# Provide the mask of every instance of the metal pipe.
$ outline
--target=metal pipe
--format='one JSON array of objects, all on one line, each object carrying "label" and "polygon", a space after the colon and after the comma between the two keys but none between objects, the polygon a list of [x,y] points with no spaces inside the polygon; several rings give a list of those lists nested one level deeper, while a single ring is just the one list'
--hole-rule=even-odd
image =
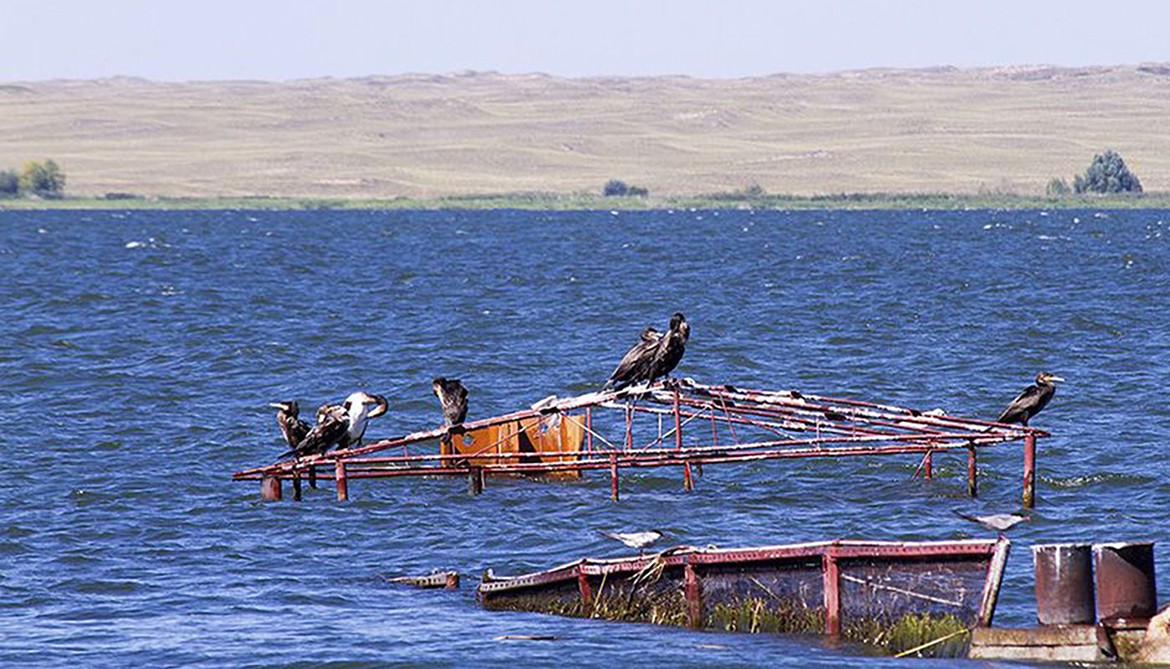
[{"label": "metal pipe", "polygon": [[[673,397],[674,401],[673,405],[675,446],[676,450],[680,452],[683,450],[683,443],[681,430],[682,426],[680,407],[680,393],[679,386],[677,383],[674,387]],[[684,463],[684,490],[689,491],[693,490],[694,486],[690,462],[689,460]]]},{"label": "metal pipe", "polygon": [[632,434],[633,408],[627,406],[625,417],[626,415],[626,428],[624,444],[625,448],[628,450],[632,448],[633,439]]},{"label": "metal pipe", "polygon": [[840,607],[839,572],[836,556],[830,547],[822,556],[823,588],[823,600],[825,611],[825,634],[830,635],[839,635],[841,631]]},{"label": "metal pipe", "polygon": [[1035,504],[1035,434],[1029,433],[1024,438],[1023,506],[1026,508],[1034,508]]},{"label": "metal pipe", "polygon": [[[779,448],[806,443],[802,441],[773,441],[743,446],[703,447],[690,447],[681,455],[674,449],[655,449],[628,453],[621,456],[621,465],[638,467],[651,467],[681,465],[687,462],[709,464],[762,461],[772,459],[909,454],[923,454],[928,450],[943,451],[970,447],[966,444],[935,444],[901,443],[874,446],[856,445],[855,440],[834,440],[826,438],[823,443],[802,448]],[[434,475],[466,475],[467,467],[405,466],[378,466],[392,463],[401,458],[349,459],[349,478],[362,478]],[[483,466],[494,473],[538,473],[598,469],[609,466],[608,458],[581,458],[579,453],[563,452],[565,456],[576,459],[563,462],[519,463],[514,462]],[[242,480],[268,478],[291,478],[291,473],[278,471],[271,474],[256,474],[238,473],[236,478]],[[514,460],[517,454],[503,454],[502,458]],[[545,456],[563,455],[558,451],[544,453]],[[422,459],[440,460],[439,456],[430,456]],[[485,454],[483,458],[492,458],[497,454]],[[848,445],[833,446],[834,441]]]},{"label": "metal pipe", "polygon": [[618,470],[617,457],[617,453],[611,453],[610,458],[611,480],[611,499],[615,502],[619,500]]},{"label": "metal pipe", "polygon": [[337,460],[335,466],[335,481],[338,501],[348,501],[348,486],[347,479],[346,464],[344,460]]},{"label": "metal pipe", "polygon": [[587,452],[591,454],[593,451],[594,436],[592,428],[592,407],[586,407],[585,412],[585,428],[587,436]]},{"label": "metal pipe", "polygon": [[968,477],[968,493],[971,498],[977,497],[977,474],[976,451],[975,446],[971,445],[967,447],[968,453],[967,461]]},{"label": "metal pipe", "polygon": [[703,617],[702,612],[701,583],[689,558],[684,568],[684,597],[687,605],[688,625],[696,630],[702,626]]},{"label": "metal pipe", "polygon": [[593,600],[592,590],[585,572],[578,567],[577,572],[578,588],[584,611],[587,617],[591,617]]},{"label": "metal pipe", "polygon": [[280,477],[269,476],[261,478],[261,498],[265,501],[280,501],[282,498],[281,481]]}]

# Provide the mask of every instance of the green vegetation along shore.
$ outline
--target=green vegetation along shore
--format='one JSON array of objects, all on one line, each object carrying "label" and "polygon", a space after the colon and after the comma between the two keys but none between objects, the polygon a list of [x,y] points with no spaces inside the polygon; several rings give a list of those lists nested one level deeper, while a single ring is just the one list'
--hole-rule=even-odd
[{"label": "green vegetation along shore", "polygon": [[280,210],[350,209],[365,210],[398,209],[457,209],[614,210],[625,211],[682,208],[722,209],[905,209],[1170,209],[1170,193],[1147,193],[1136,195],[1034,197],[1006,194],[958,194],[936,193],[905,194],[861,193],[809,196],[767,195],[756,196],[734,193],[662,197],[605,197],[589,194],[513,193],[432,198],[355,199],[326,199],[279,197],[174,198],[162,197],[140,198],[80,198],[0,200],[0,210],[122,210],[131,209],[154,210],[263,209]]}]

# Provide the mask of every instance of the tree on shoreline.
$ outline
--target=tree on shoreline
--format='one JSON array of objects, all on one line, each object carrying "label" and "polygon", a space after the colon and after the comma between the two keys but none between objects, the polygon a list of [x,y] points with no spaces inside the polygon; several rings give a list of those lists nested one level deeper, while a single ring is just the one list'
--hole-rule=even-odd
[{"label": "tree on shoreline", "polygon": [[20,183],[19,176],[15,170],[0,170],[0,197],[11,198],[19,195],[20,187]]},{"label": "tree on shoreline", "polygon": [[1083,176],[1079,175],[1075,177],[1073,186],[1076,194],[1091,193],[1142,193],[1142,187],[1137,177],[1129,170],[1121,156],[1115,151],[1111,149],[1102,154],[1097,154]]},{"label": "tree on shoreline", "polygon": [[644,197],[648,196],[648,189],[637,186],[630,186],[623,181],[618,179],[610,179],[604,186],[602,190],[603,197]]},{"label": "tree on shoreline", "polygon": [[65,176],[54,161],[50,159],[42,163],[38,161],[28,161],[24,164],[20,178],[20,184],[21,190],[44,198],[52,199],[59,198],[64,194]]}]

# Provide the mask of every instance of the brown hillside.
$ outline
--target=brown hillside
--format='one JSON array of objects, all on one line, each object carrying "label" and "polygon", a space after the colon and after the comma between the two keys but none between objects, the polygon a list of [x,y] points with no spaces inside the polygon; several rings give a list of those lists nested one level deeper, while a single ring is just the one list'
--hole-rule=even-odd
[{"label": "brown hillside", "polygon": [[0,167],[18,167],[26,159],[54,158],[67,174],[70,194],[91,196],[114,191],[181,196],[249,195],[377,198],[533,191],[576,192],[597,190],[614,176],[661,194],[693,194],[740,189],[755,182],[770,192],[806,195],[842,192],[1003,191],[1039,195],[1050,178],[1083,172],[1095,152],[1116,148],[1149,190],[1170,190],[1170,66],[1076,68],[1028,67],[981,69],[871,70],[823,75],[788,75],[736,80],[704,80],[681,77],[568,79],[541,75],[464,74],[266,82],[162,83],[131,79],[0,84]]}]

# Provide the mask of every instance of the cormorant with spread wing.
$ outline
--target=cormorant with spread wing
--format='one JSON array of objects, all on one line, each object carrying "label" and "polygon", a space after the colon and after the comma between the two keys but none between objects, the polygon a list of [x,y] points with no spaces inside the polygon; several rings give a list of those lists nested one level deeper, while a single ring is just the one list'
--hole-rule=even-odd
[{"label": "cormorant with spread wing", "polygon": [[1055,393],[1055,382],[1065,380],[1048,372],[1041,372],[1036,375],[1034,385],[1030,385],[1022,391],[1000,415],[995,422],[1004,423],[1018,423],[1027,426],[1029,420],[1046,407]]},{"label": "cormorant with spread wing", "polygon": [[448,379],[444,377],[435,377],[432,382],[432,388],[433,392],[440,402],[444,418],[444,424],[449,430],[441,439],[443,446],[449,448],[452,442],[450,435],[450,428],[459,426],[465,421],[468,410],[468,391],[459,379]]}]

